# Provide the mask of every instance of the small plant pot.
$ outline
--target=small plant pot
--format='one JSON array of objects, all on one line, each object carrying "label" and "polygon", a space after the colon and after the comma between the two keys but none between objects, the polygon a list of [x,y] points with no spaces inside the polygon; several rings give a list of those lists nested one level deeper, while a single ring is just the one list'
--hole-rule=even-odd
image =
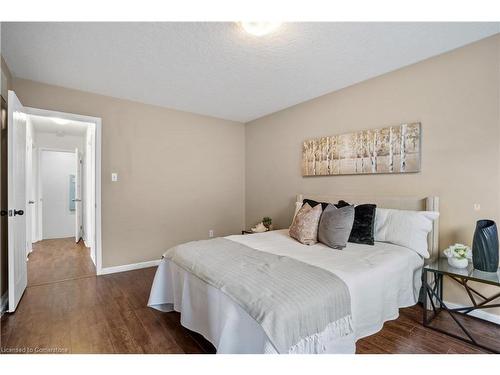
[{"label": "small plant pot", "polygon": [[448,258],[448,261],[449,265],[455,268],[457,268],[462,269],[467,267],[468,265],[468,259],[466,258],[462,259],[451,257]]}]

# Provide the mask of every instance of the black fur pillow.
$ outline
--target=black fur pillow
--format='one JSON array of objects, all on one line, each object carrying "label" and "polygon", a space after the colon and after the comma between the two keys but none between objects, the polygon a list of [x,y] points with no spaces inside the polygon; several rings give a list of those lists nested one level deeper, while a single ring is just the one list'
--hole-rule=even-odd
[{"label": "black fur pillow", "polygon": [[[354,222],[349,238],[349,242],[357,243],[361,244],[374,245],[374,228],[376,208],[376,204],[363,204],[355,206]],[[340,200],[337,205],[338,208],[342,207],[350,205],[350,204],[342,200]]]}]

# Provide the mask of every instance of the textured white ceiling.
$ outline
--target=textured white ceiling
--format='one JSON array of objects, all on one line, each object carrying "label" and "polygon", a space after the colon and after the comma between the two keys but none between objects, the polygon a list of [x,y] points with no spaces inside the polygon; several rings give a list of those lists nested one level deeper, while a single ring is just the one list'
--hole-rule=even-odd
[{"label": "textured white ceiling", "polygon": [[86,134],[87,128],[90,124],[84,122],[76,121],[68,121],[63,124],[56,123],[53,118],[44,116],[30,115],[30,120],[33,125],[36,132],[45,133],[51,133],[56,134],[60,136],[70,135],[75,136],[82,136]]},{"label": "textured white ceiling", "polygon": [[245,122],[447,51],[500,32],[499,23],[286,23],[274,34],[258,38],[245,34],[237,23],[2,23],[2,52],[14,76],[196,113]]}]

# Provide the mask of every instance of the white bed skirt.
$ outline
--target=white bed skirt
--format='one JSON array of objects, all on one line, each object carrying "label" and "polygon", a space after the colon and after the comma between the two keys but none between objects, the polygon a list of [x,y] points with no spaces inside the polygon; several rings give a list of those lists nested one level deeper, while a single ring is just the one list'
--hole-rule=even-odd
[{"label": "white bed skirt", "polygon": [[[195,276],[179,267],[173,262],[163,259],[159,266],[154,279],[148,305],[153,308],[166,312],[174,310],[181,313],[181,324],[185,327],[202,335],[216,347],[217,353],[260,354],[265,353],[274,354],[278,353],[268,339],[261,326],[238,305],[222,292],[199,279]],[[324,347],[324,353],[355,353],[355,335],[353,334],[330,341],[326,338],[332,337],[326,332],[320,335],[320,345]]]},{"label": "white bed skirt", "polygon": [[[342,279],[348,287],[351,295],[351,308],[354,333],[344,337],[333,339],[327,330],[321,333],[318,347],[322,353],[354,353],[356,340],[376,333],[382,328],[385,321],[398,318],[399,308],[414,305],[417,301],[421,283],[420,276],[424,260],[412,250],[393,244],[377,242],[372,246],[351,243],[342,251],[331,249],[320,243],[309,246],[305,246],[290,238],[287,230],[278,230],[270,232],[241,236],[230,236],[225,238],[241,243],[257,250],[290,257],[314,266],[328,270]],[[181,313],[181,324],[185,327],[201,334],[216,347],[218,353],[277,353],[261,326],[227,295],[171,262],[163,258],[159,266],[153,283],[148,306],[164,311],[177,311]],[[304,353],[316,353],[315,349],[303,342]]]}]

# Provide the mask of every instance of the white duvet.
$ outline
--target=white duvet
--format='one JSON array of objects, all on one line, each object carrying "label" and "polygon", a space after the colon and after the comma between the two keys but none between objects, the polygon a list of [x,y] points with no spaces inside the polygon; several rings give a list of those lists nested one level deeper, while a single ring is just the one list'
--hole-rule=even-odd
[{"label": "white duvet", "polygon": [[[258,234],[229,236],[225,238],[241,243],[258,250],[290,257],[333,272],[345,282],[349,289],[351,297],[351,307],[354,329],[353,334],[333,342],[325,340],[323,344],[329,353],[354,353],[356,340],[380,331],[385,321],[398,318],[398,308],[414,305],[417,301],[421,283],[420,276],[423,260],[421,256],[408,248],[383,242],[376,242],[374,246],[349,243],[345,250],[335,250],[320,244],[309,246],[303,245],[288,236],[287,229]],[[164,258],[160,265],[154,280],[148,305],[164,311],[174,310],[181,312],[181,324],[187,328],[200,333],[216,347],[218,353],[273,353],[274,349],[260,326],[239,306],[216,288],[212,287]]]}]

